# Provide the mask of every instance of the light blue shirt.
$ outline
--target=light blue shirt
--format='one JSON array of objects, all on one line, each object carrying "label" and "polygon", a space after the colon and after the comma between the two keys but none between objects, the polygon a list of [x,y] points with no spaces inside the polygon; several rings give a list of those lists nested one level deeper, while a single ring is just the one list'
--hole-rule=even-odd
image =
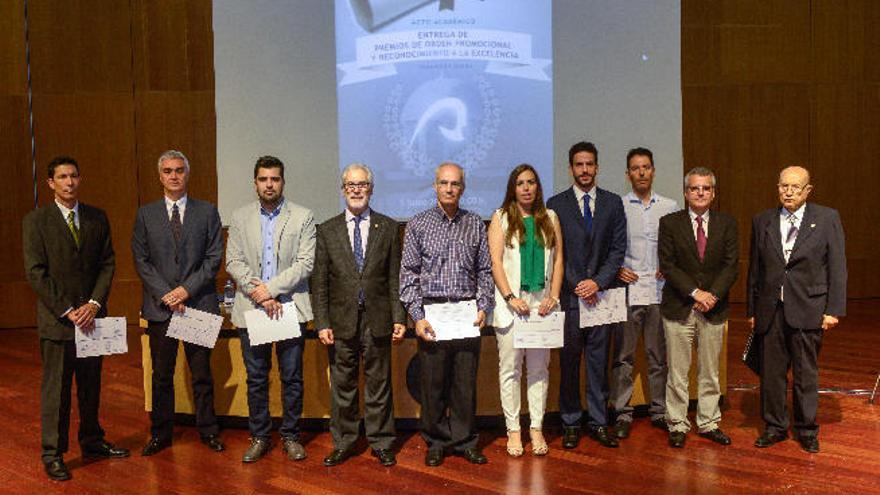
[{"label": "light blue shirt", "polygon": [[659,221],[661,217],[679,210],[677,202],[653,192],[647,206],[635,193],[631,192],[624,197],[624,207],[627,224],[627,247],[624,262],[625,267],[638,273],[656,273],[659,267],[658,260],[658,237]]},{"label": "light blue shirt", "polygon": [[267,211],[261,207],[260,212],[262,239],[261,276],[262,281],[266,282],[272,279],[277,274],[277,256],[275,252],[274,241],[274,235],[278,217],[284,204],[284,199],[282,198],[277,207],[271,212]]},{"label": "light blue shirt", "polygon": [[[360,230],[361,236],[361,253],[365,256],[366,252],[370,223],[370,215],[371,211],[368,206],[361,214]],[[345,212],[346,223],[351,247],[354,252],[354,239],[355,215],[346,207]]]}]

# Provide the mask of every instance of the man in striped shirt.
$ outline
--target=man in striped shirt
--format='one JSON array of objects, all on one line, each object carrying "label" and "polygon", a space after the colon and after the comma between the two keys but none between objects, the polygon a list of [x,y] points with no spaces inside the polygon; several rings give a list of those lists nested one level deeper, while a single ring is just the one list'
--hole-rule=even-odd
[{"label": "man in striped shirt", "polygon": [[480,349],[480,336],[446,340],[439,337],[425,315],[425,305],[475,301],[477,310],[473,326],[482,327],[494,303],[494,291],[485,225],[479,215],[460,208],[459,203],[465,187],[463,167],[453,163],[443,163],[436,170],[434,184],[438,205],[415,216],[407,225],[400,272],[400,298],[408,313],[415,322],[419,345],[422,435],[429,448],[424,462],[429,466],[440,466],[447,448],[474,464],[483,464],[488,461],[478,448],[478,434],[475,427],[476,379]]}]

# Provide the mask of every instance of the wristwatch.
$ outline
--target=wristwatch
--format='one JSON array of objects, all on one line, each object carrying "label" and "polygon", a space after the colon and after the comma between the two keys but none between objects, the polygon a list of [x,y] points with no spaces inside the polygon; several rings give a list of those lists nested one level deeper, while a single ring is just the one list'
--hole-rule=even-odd
[{"label": "wristwatch", "polygon": [[511,292],[503,297],[504,301],[507,302],[508,302],[514,298],[514,294]]}]

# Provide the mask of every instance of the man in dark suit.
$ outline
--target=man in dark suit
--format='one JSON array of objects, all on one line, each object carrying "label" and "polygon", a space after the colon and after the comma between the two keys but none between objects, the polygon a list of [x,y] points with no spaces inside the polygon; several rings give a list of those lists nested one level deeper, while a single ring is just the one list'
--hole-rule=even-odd
[{"label": "man in dark suit", "polygon": [[818,402],[818,355],[824,332],[836,326],[840,317],[845,315],[847,274],[844,235],[838,211],[806,201],[812,189],[808,170],[793,165],[782,170],[779,177],[778,190],[781,207],[767,210],[753,217],[747,299],[749,323],[761,342],[761,412],[766,425],[764,433],[755,441],[756,448],[768,447],[787,438],[789,423],[786,401],[788,368],[792,368],[793,388],[794,429],[800,444],[805,451],[816,454],[819,450],[816,417]]},{"label": "man in dark suit", "polygon": [[365,431],[373,453],[384,467],[397,463],[392,449],[395,436],[391,379],[391,342],[402,340],[405,330],[405,314],[398,295],[401,250],[397,222],[372,210],[368,204],[373,191],[373,173],[364,164],[351,164],[342,172],[342,190],[346,203],[346,211],[318,226],[315,263],[310,282],[315,327],[321,342],[329,347],[331,373],[332,407],[330,428],[335,448],[323,461],[325,466],[338,465],[350,457],[358,435],[359,402],[358,397],[359,363],[363,355],[365,382]]},{"label": "man in dark suit", "polygon": [[709,209],[715,197],[716,180],[713,171],[698,166],[687,173],[684,180],[684,197],[688,208],[662,217],[659,224],[658,254],[660,270],[666,280],[662,293],[661,309],[667,345],[668,369],[666,392],[666,416],[670,446],[682,449],[690,423],[687,416],[689,400],[688,384],[692,347],[696,340],[698,355],[698,407],[696,421],[701,436],[722,445],[730,445],[730,439],[719,427],[721,417],[720,406],[719,361],[723,343],[725,322],[728,314],[728,293],[738,274],[737,226],[734,217]]},{"label": "man in dark suit", "polygon": [[[188,197],[187,190],[190,168],[187,158],[180,151],[168,150],[158,159],[158,172],[164,195],[162,199],[140,207],[137,213],[131,244],[136,269],[143,283],[142,317],[148,321],[152,368],[151,438],[141,452],[143,456],[151,456],[171,445],[175,404],[174,399],[174,374],[179,345],[177,339],[166,335],[172,312],[182,312],[187,307],[218,314],[215,279],[223,253],[221,224],[218,212],[212,204]],[[196,407],[196,421],[202,442],[216,452],[225,448],[218,436],[218,425],[214,410],[213,382],[210,365],[211,349],[184,341],[184,351],[191,371],[193,394]]]},{"label": "man in dark suit", "polygon": [[68,447],[72,378],[76,377],[80,424],[78,438],[84,458],[127,457],[128,450],[115,447],[106,441],[98,417],[100,394],[102,357],[77,358],[74,339],[74,326],[87,330],[94,328],[94,318],[106,316],[106,305],[115,267],[115,259],[107,217],[102,210],[78,202],[79,168],[75,159],[60,155],[48,165],[48,186],[54,191],[54,203],[39,208],[27,214],[23,221],[23,246],[26,277],[37,295],[37,320],[43,369],[41,395],[42,459],[48,478],[59,481],[68,480],[71,476],[62,458]]},{"label": "man in dark suit", "polygon": [[607,407],[609,395],[607,376],[609,344],[614,325],[604,325],[588,328],[579,328],[579,300],[583,299],[589,304],[595,304],[598,292],[615,286],[618,269],[622,266],[627,245],[626,232],[626,219],[621,197],[595,186],[599,167],[597,149],[593,143],[579,142],[569,149],[569,170],[575,185],[548,199],[547,207],[557,212],[563,232],[565,265],[561,306],[565,313],[564,345],[561,352],[560,413],[564,428],[563,447],[571,450],[578,445],[583,411],[580,398],[580,377],[581,355],[586,356],[587,381],[588,424],[590,435],[605,447],[618,447],[617,437],[608,427]]}]

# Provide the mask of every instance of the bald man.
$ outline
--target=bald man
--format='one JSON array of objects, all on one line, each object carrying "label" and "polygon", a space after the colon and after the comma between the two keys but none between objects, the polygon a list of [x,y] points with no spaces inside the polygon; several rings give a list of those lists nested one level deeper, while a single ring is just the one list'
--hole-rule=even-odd
[{"label": "bald man", "polygon": [[748,276],[747,311],[748,320],[761,344],[761,408],[766,430],[755,442],[756,447],[765,448],[788,438],[789,416],[786,406],[787,372],[791,367],[793,380],[794,432],[803,450],[813,454],[819,451],[816,417],[818,401],[818,355],[824,333],[834,328],[845,313],[847,275],[844,234],[838,211],[806,201],[812,189],[809,172],[804,167],[792,166],[781,170],[777,187],[781,206],[756,215],[752,223],[750,264]]}]

